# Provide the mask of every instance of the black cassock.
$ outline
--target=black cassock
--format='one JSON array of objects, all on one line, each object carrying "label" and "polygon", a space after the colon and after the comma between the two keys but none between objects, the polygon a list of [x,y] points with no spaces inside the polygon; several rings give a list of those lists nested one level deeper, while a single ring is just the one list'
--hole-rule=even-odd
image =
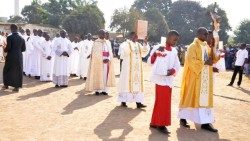
[{"label": "black cassock", "polygon": [[23,75],[23,57],[22,52],[26,50],[25,41],[18,33],[12,33],[11,35],[7,37],[7,45],[5,49],[4,50],[7,54],[5,64],[3,71],[3,77],[4,85],[7,86],[11,86],[17,88],[22,87]]}]

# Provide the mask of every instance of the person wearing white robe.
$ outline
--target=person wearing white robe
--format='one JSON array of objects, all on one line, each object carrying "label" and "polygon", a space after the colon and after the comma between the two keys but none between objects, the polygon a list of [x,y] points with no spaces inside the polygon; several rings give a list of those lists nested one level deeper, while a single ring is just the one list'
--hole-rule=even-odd
[{"label": "person wearing white robe", "polygon": [[32,37],[30,35],[30,30],[28,29],[26,29],[26,39],[25,37],[26,50],[25,57],[26,55],[25,63],[24,72],[25,72],[27,76],[31,76],[31,71],[33,66],[31,65],[34,64],[34,60],[32,59],[32,55],[34,52],[34,48],[32,44]]},{"label": "person wearing white robe", "polygon": [[143,53],[147,52],[149,48],[147,44],[146,43],[143,47],[140,43],[137,42],[138,38],[137,34],[135,32],[131,32],[130,35],[130,39],[129,39],[121,44],[120,48],[121,52],[120,53],[120,59],[122,59],[122,67],[120,75],[119,86],[118,90],[119,94],[118,97],[118,101],[121,102],[121,106],[126,107],[127,107],[126,102],[136,102],[137,106],[137,108],[142,108],[147,107],[141,103],[145,102],[144,101],[143,86],[143,74],[142,61]]},{"label": "person wearing white robe", "polygon": [[70,56],[70,75],[72,76],[76,76],[77,72],[78,72],[79,58],[79,44],[78,39],[76,36],[75,39],[72,43],[72,49],[73,51]]},{"label": "person wearing white robe", "polygon": [[93,44],[92,37],[93,36],[89,33],[88,32],[87,39],[85,40],[80,42],[79,50],[80,50],[79,66],[78,67],[78,75],[80,78],[81,80],[83,77],[85,81],[88,73],[88,71],[90,58],[87,57],[91,54]]},{"label": "person wearing white robe", "polygon": [[[42,31],[40,30],[37,31],[35,28],[33,31],[34,35],[32,39],[32,44],[34,48],[33,56],[32,59],[34,59],[34,64],[32,66],[32,72],[31,76],[35,76],[35,79],[40,79],[41,71],[41,60],[42,52],[41,45],[44,40],[45,40],[42,36]],[[37,35],[39,36],[36,36]]]},{"label": "person wearing white robe", "polygon": [[115,85],[115,78],[113,62],[113,54],[111,46],[107,40],[105,38],[106,34],[105,30],[101,29],[98,34],[99,38],[94,42],[92,51],[90,57],[91,58],[90,63],[87,80],[85,86],[85,91],[95,91],[95,95],[100,95],[100,94],[104,95],[108,95],[108,87],[114,87]]},{"label": "person wearing white robe", "polygon": [[61,87],[67,87],[68,85],[68,81],[70,72],[69,65],[69,61],[70,61],[69,57],[72,51],[71,43],[69,39],[66,38],[66,32],[67,31],[63,30],[59,32],[61,37],[56,40],[54,46],[55,60],[53,74],[53,83],[54,83],[56,88]]},{"label": "person wearing white robe", "polygon": [[[22,51],[23,57],[23,74],[26,75],[25,71],[26,69],[26,49],[23,53]],[[25,40],[27,37],[27,35],[25,35],[25,31],[21,28],[21,30],[20,28],[18,34]]]},{"label": "person wearing white robe", "polygon": [[47,34],[45,34],[44,37],[45,37],[45,41],[42,44],[42,50],[41,67],[41,74],[40,81],[44,81],[48,82],[52,81],[53,71],[54,63],[52,53],[53,55],[52,46],[52,42],[48,39],[50,39],[50,36]]}]

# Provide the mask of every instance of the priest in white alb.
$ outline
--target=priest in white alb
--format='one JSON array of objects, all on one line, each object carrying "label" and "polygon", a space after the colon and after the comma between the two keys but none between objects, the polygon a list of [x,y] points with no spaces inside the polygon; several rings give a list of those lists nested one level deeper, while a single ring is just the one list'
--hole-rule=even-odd
[{"label": "priest in white alb", "polygon": [[70,56],[70,75],[73,77],[77,76],[79,61],[79,44],[78,39],[79,41],[78,37],[75,37],[73,42],[72,43],[72,49],[73,51]]},{"label": "priest in white alb", "polygon": [[104,95],[108,95],[108,87],[114,87],[116,83],[115,82],[115,78],[113,62],[113,56],[111,46],[109,46],[107,41],[105,39],[106,34],[104,30],[100,30],[99,33],[99,38],[94,42],[91,55],[90,56],[90,62],[85,89],[87,91],[95,91],[95,95],[100,95],[100,94]]},{"label": "priest in white alb", "polygon": [[38,33],[37,29],[33,29],[33,35],[31,36],[31,40],[30,38],[33,47],[33,51],[31,55],[31,59],[33,60],[32,63],[30,72],[31,76],[35,76],[36,79],[41,79],[39,78],[40,74],[40,59],[39,54],[38,56],[39,50],[37,49],[38,47],[38,38],[39,38],[37,34],[38,34]]},{"label": "priest in white alb", "polygon": [[215,120],[214,121],[214,116],[212,111],[213,105],[213,69],[212,65],[218,61],[220,57],[216,53],[214,46],[211,48],[207,45],[208,33],[207,28],[201,27],[197,31],[197,36],[192,43],[188,48],[184,66],[182,82],[181,87],[181,96],[179,108],[180,108],[178,115],[180,119],[180,125],[185,127],[189,127],[187,120],[194,122],[197,124],[201,124],[201,129],[203,129],[212,132],[218,132],[218,130],[213,127],[212,124]]},{"label": "priest in white alb", "polygon": [[48,82],[52,81],[53,72],[54,62],[53,53],[54,55],[52,48],[52,42],[50,40],[50,36],[46,33],[44,34],[45,40],[42,44],[42,49],[41,66],[41,74],[40,81],[44,81]]},{"label": "priest in white alb", "polygon": [[147,53],[149,49],[148,44],[147,46],[147,40],[143,46],[139,43],[136,41],[138,41],[138,37],[136,33],[135,32],[131,32],[129,36],[130,36],[129,39],[124,42],[120,45],[120,59],[122,59],[122,66],[120,75],[118,93],[119,91],[118,100],[120,103],[121,101],[121,106],[126,107],[127,107],[126,102],[136,102],[137,106],[137,108],[142,108],[147,107],[143,104],[144,100],[144,92],[143,77],[143,73],[142,58],[144,55],[144,53]]},{"label": "priest in white alb", "polygon": [[32,73],[32,68],[34,63],[34,59],[31,57],[35,56],[33,55],[34,51],[34,48],[32,44],[32,37],[30,35],[30,30],[28,29],[26,29],[26,36],[25,41],[26,47],[26,51],[25,56],[26,54],[26,58],[25,62],[26,61],[24,69],[24,71],[26,74],[26,75],[30,77]]},{"label": "priest in white alb", "polygon": [[91,59],[87,57],[91,54],[93,44],[92,37],[92,36],[89,32],[87,35],[87,39],[84,40],[79,43],[80,45],[79,44],[80,52],[80,56],[78,68],[78,77],[79,75],[80,79],[82,79],[86,80],[86,79],[88,72],[88,71],[90,60]]},{"label": "priest in white alb", "polygon": [[33,68],[33,72],[32,76],[35,76],[35,79],[40,79],[41,71],[41,65],[42,49],[42,41],[43,43],[45,39],[44,38],[42,35],[43,34],[42,30],[39,29],[37,32],[37,37],[36,34],[36,30],[33,30],[34,34],[32,41],[32,42],[34,49],[33,57],[34,61]]},{"label": "priest in white alb", "polygon": [[68,81],[70,72],[69,65],[69,61],[70,61],[69,57],[72,52],[72,49],[70,40],[66,38],[66,32],[67,31],[64,30],[60,31],[60,37],[55,42],[53,48],[53,50],[55,54],[55,58],[53,74],[53,83],[54,83],[56,88],[61,87],[68,87]]}]

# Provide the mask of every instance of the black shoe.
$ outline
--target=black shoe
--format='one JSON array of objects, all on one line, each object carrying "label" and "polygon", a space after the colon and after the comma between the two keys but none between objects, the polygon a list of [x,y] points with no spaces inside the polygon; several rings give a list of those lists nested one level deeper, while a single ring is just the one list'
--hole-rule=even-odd
[{"label": "black shoe", "polygon": [[162,133],[166,134],[170,134],[170,133],[165,126],[160,126],[156,129]]},{"label": "black shoe", "polygon": [[15,92],[19,92],[19,88],[15,88],[11,91]]},{"label": "black shoe", "polygon": [[5,90],[9,88],[8,86],[4,86],[3,85],[2,90]]},{"label": "black shoe", "polygon": [[127,102],[121,102],[121,106],[124,107],[128,107],[126,103]]},{"label": "black shoe", "polygon": [[61,87],[65,88],[69,86],[67,85],[62,85]]},{"label": "black shoe", "polygon": [[158,126],[152,125],[150,123],[150,128],[154,128],[154,129],[158,128]]},{"label": "black shoe", "polygon": [[234,85],[229,83],[227,86],[232,86]]},{"label": "black shoe", "polygon": [[101,94],[99,92],[95,92],[95,96],[96,94],[97,96]]},{"label": "black shoe", "polygon": [[23,75],[26,76],[26,74],[27,73],[23,72]]},{"label": "black shoe", "polygon": [[186,120],[187,119],[180,119],[180,125],[187,128],[190,128],[190,124],[189,126]]},{"label": "black shoe", "polygon": [[212,132],[218,132],[218,130],[214,128],[209,124],[203,124],[201,125],[201,129],[202,129]]},{"label": "black shoe", "polygon": [[100,94],[104,95],[108,95],[108,93],[107,92],[103,92]]},{"label": "black shoe", "polygon": [[84,77],[83,80],[86,81],[87,79],[87,77]]},{"label": "black shoe", "polygon": [[60,86],[59,85],[55,85],[55,88],[59,88]]},{"label": "black shoe", "polygon": [[141,104],[143,103],[136,103],[138,109],[144,108],[148,106]]},{"label": "black shoe", "polygon": [[40,76],[35,76],[35,79],[39,80],[40,78]]},{"label": "black shoe", "polygon": [[237,84],[238,87],[240,87],[240,84]]}]

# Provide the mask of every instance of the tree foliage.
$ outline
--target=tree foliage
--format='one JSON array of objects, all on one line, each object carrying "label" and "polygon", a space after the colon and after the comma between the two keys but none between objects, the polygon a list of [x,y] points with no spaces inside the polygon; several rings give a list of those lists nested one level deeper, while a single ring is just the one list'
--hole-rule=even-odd
[{"label": "tree foliage", "polygon": [[[214,5],[212,4],[207,7],[202,7],[199,2],[187,0],[182,0],[176,1],[172,3],[172,0],[136,0],[130,9],[133,9],[142,13],[144,19],[149,20],[149,33],[150,39],[156,41],[156,38],[158,38],[164,34],[163,31],[168,31],[168,29],[175,29],[180,33],[181,37],[180,44],[190,44],[195,36],[196,30],[200,27],[205,27],[211,30],[213,25],[211,24],[212,20],[208,12],[214,9]],[[128,25],[134,25],[129,22],[129,12],[125,10],[116,10],[113,15],[111,25],[110,24],[111,29],[117,29],[117,31],[127,31],[131,30]],[[228,36],[227,32],[232,28],[229,25],[227,16],[225,11],[217,6],[218,14],[221,18],[221,27],[220,25],[221,30],[219,31],[220,39],[226,44],[228,40]]]},{"label": "tree foliage", "polygon": [[169,32],[169,28],[167,23],[164,17],[158,9],[154,8],[147,10],[147,12],[145,12],[145,16],[149,23],[148,36],[150,41],[157,42],[159,42],[161,38],[161,36],[167,36],[165,35]]},{"label": "tree foliage", "polygon": [[[97,1],[95,0],[49,0],[45,3],[41,4],[41,2],[37,0],[33,0],[31,4],[32,5],[25,6],[22,11],[22,15],[26,18],[25,19],[28,23],[37,24],[42,24],[49,25],[55,27],[63,27],[68,30],[69,30],[70,33],[77,33],[94,32],[94,30],[98,31],[99,29],[104,27],[104,18],[103,14],[97,6]],[[71,27],[68,26],[73,26]]]},{"label": "tree foliage", "polygon": [[20,16],[10,16],[10,19],[6,22],[13,23],[25,23],[26,22],[25,19]]},{"label": "tree foliage", "polygon": [[205,8],[200,5],[200,3],[193,1],[175,1],[171,6],[169,14],[168,13],[169,19],[169,26],[173,29],[177,30],[180,33],[181,37],[180,43],[183,44],[187,44],[191,43],[195,35],[195,33],[198,27],[209,27],[210,29],[210,19]]},{"label": "tree foliage", "polygon": [[236,37],[234,38],[235,42],[240,43],[245,43],[250,44],[250,20],[243,20],[240,24],[236,31],[235,32]]},{"label": "tree foliage", "polygon": [[38,24],[43,23],[47,20],[48,16],[48,12],[45,10],[44,10],[42,6],[39,2],[40,1],[35,0],[33,1],[32,1],[31,5],[27,5],[23,8],[21,13],[24,17],[27,22],[33,24]]},{"label": "tree foliage", "polygon": [[167,17],[167,15],[169,11],[170,7],[172,3],[172,0],[135,0],[134,4],[131,6],[134,8],[138,10],[139,10],[144,13],[151,9],[155,8],[156,9],[160,10],[161,14],[165,17]]},{"label": "tree foliage", "polygon": [[82,6],[77,9],[77,10],[72,12],[67,16],[66,17],[63,22],[63,28],[67,30],[69,33],[80,34],[80,35],[90,33],[96,34],[99,30],[99,29],[104,28],[105,21],[103,15],[103,14],[99,9],[96,4],[89,4],[91,5]]},{"label": "tree foliage", "polygon": [[[209,11],[213,11],[214,5],[210,5],[206,8],[201,6],[199,2],[191,1],[175,1],[171,6],[168,16],[169,21],[168,22],[171,29],[176,29],[181,34],[181,38],[180,43],[185,44],[190,44],[192,41],[195,35],[197,28],[201,27],[205,27],[210,30],[212,30],[212,20],[209,14],[208,15]],[[219,7],[217,6],[218,12],[217,14],[219,15],[221,19],[219,35],[220,35],[220,40],[222,40],[226,44],[228,40],[228,36],[227,32],[232,28],[229,26],[227,15],[226,17],[226,12]]]},{"label": "tree foliage", "polygon": [[144,16],[138,10],[130,8],[132,9],[129,10],[124,8],[119,10],[117,9],[115,10],[111,19],[111,22],[110,27],[112,30],[116,30],[117,32],[121,32],[125,34],[127,34],[127,33],[135,30],[136,22],[138,20],[143,20],[144,18]]},{"label": "tree foliage", "polygon": [[149,25],[148,28],[148,32],[149,40],[154,42],[159,41],[161,36],[165,36],[166,34],[169,30],[169,28],[166,21],[164,17],[158,9],[154,8],[149,9],[144,13],[140,12],[139,10],[135,9],[133,7],[129,10],[125,9],[115,10],[114,14],[113,14],[110,27],[112,30],[116,30],[117,32],[121,32],[125,34],[125,36],[128,32],[135,31],[136,27],[136,24],[138,20],[147,20]]}]

